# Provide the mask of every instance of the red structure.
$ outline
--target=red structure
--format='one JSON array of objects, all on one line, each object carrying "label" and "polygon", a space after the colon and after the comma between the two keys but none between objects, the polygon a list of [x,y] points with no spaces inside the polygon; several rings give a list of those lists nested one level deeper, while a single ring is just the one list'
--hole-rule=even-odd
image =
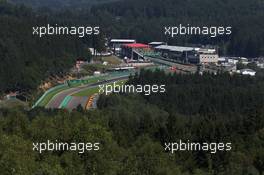
[{"label": "red structure", "polygon": [[137,60],[141,58],[141,59],[145,59],[142,57],[144,57],[142,53],[144,52],[144,50],[150,49],[150,46],[145,44],[137,43],[131,43],[129,44],[123,44],[122,47],[122,57],[127,58],[131,60]]},{"label": "red structure", "polygon": [[143,48],[141,49],[145,48],[149,48],[149,45],[138,43],[133,43],[129,44],[124,44],[123,47],[130,48]]}]

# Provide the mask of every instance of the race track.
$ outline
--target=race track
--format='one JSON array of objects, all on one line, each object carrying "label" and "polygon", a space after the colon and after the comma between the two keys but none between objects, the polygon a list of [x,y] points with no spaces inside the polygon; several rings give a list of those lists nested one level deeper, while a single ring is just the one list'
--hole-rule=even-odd
[{"label": "race track", "polygon": [[121,80],[125,80],[128,79],[129,76],[124,76],[120,77],[111,79],[96,83],[85,85],[78,87],[68,89],[58,93],[51,99],[45,107],[49,109],[57,109],[66,108],[70,110],[75,109],[78,105],[82,105],[82,107],[86,107],[85,106],[89,97],[76,97],[72,96],[72,95],[84,90],[96,87],[100,85],[106,84]]}]

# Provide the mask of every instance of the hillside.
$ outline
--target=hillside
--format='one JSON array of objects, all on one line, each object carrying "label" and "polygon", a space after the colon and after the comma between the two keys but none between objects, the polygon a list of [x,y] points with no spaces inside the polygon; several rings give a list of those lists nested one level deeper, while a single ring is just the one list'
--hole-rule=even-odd
[{"label": "hillside", "polygon": [[28,6],[37,7],[48,7],[53,9],[60,8],[74,8],[72,7],[80,8],[96,4],[99,4],[109,2],[118,1],[116,0],[73,0],[75,1],[69,0],[10,0],[8,1],[17,4],[24,4]]}]

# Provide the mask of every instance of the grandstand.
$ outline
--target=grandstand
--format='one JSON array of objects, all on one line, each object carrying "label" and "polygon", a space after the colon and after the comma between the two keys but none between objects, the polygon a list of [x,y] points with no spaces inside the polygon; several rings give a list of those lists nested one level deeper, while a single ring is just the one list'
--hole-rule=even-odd
[{"label": "grandstand", "polygon": [[146,50],[144,51],[150,50],[150,49],[149,45],[138,43],[134,43],[132,44],[124,44],[121,46],[122,50],[121,55],[123,58],[127,58],[133,60],[135,60],[144,59],[144,55],[139,52],[139,50]]},{"label": "grandstand", "polygon": [[173,46],[165,45],[161,45],[154,48],[155,52],[159,52],[161,56],[162,57],[167,60],[168,60],[185,63],[198,64],[217,63],[218,61],[218,55],[215,48],[203,48],[193,47]]}]

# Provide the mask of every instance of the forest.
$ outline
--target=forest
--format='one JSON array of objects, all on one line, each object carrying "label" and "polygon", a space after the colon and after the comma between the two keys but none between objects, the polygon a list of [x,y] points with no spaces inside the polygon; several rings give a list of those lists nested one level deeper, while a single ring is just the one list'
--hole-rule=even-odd
[{"label": "forest", "polygon": [[[52,24],[61,24],[62,22],[51,15],[51,16],[44,15],[40,16],[35,13],[30,9],[24,6],[14,6],[7,3],[0,3],[0,50],[0,57],[1,61],[0,66],[0,94],[11,91],[24,91],[29,92],[36,89],[40,85],[42,80],[55,75],[62,76],[74,65],[76,58],[83,58],[88,59],[89,54],[84,41],[80,40],[76,37],[66,36],[52,36],[41,38],[32,35],[33,30],[32,27],[39,26],[49,23]],[[71,23],[69,21],[65,21],[66,25]]]},{"label": "forest", "polygon": [[[203,76],[195,75],[166,74],[159,71],[144,71],[140,74],[130,78],[128,84],[147,84],[158,83],[166,85],[167,89],[165,94],[155,94],[148,96],[137,94],[113,94],[109,96],[101,96],[98,102],[99,109],[85,112],[81,107],[72,112],[61,110],[47,110],[39,108],[28,111],[19,108],[15,110],[0,109],[0,164],[1,174],[19,174],[23,175],[34,174],[58,175],[97,174],[115,174],[174,175],[186,175],[190,174],[199,175],[261,175],[264,171],[264,152],[263,148],[264,140],[264,91],[264,77],[231,76],[227,74],[212,75],[208,74]],[[175,142],[179,139],[197,142],[232,142],[232,148],[231,152],[219,152],[214,154],[204,151],[190,151],[170,153],[164,150],[164,142]],[[86,152],[82,154],[72,151],[45,152],[41,154],[32,150],[32,142],[44,142],[48,140],[67,142],[101,142],[99,152]]]},{"label": "forest", "polygon": [[65,8],[73,8],[78,9],[84,7],[91,6],[91,5],[103,3],[116,1],[118,0],[73,0],[75,1],[69,0],[7,0],[8,2],[18,4],[22,4],[35,8],[40,8],[45,7],[49,8],[53,10],[59,10]]}]

